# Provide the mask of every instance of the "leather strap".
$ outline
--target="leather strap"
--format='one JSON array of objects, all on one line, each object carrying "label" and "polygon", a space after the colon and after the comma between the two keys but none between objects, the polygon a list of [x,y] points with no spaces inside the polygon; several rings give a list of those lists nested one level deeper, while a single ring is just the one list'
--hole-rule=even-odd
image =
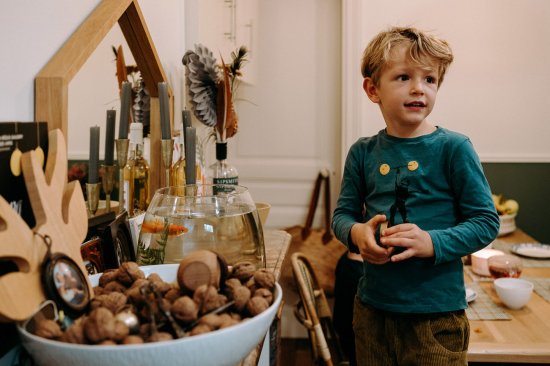
[{"label": "leather strap", "polygon": [[328,169],[322,169],[318,174],[315,183],[313,192],[311,198],[308,212],[305,225],[301,232],[302,240],[305,240],[310,235],[315,213],[318,203],[322,184],[325,183],[324,199],[325,215],[324,221],[325,231],[322,237],[323,244],[326,244],[331,241],[333,237],[330,226],[331,222],[331,206],[330,183],[330,173]]}]

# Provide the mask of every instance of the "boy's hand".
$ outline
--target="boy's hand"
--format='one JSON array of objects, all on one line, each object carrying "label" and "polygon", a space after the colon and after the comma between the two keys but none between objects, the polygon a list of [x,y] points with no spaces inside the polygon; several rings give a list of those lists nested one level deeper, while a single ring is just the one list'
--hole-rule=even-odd
[{"label": "boy's hand", "polygon": [[375,264],[383,264],[389,262],[394,248],[383,248],[376,242],[375,235],[377,229],[380,224],[386,221],[386,215],[376,215],[367,222],[362,224],[356,224],[352,226],[351,233],[351,238],[354,244],[358,247],[363,260]]},{"label": "boy's hand", "polygon": [[417,225],[409,223],[403,223],[386,229],[381,232],[381,244],[391,247],[401,247],[405,249],[404,251],[391,257],[392,262],[402,261],[411,257],[418,257],[425,258],[434,256],[434,252],[433,243],[431,237],[427,232],[420,229]]}]

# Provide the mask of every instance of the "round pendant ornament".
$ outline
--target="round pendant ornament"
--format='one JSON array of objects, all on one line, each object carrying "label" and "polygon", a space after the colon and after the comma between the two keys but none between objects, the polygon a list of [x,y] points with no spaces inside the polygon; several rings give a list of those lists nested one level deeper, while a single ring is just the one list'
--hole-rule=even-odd
[{"label": "round pendant ornament", "polygon": [[42,267],[42,282],[43,288],[47,297],[55,302],[59,309],[62,310],[69,316],[75,317],[83,313],[88,307],[91,297],[86,280],[86,276],[81,270],[77,263],[65,254],[59,253],[51,253],[51,238],[46,235],[42,237],[48,248]]}]

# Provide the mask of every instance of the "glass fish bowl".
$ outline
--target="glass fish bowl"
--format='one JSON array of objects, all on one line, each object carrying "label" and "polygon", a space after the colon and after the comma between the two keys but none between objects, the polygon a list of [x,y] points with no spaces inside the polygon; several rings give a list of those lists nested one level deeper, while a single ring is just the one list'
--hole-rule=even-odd
[{"label": "glass fish bowl", "polygon": [[211,250],[222,256],[229,266],[245,260],[251,262],[258,268],[265,268],[265,249],[262,225],[254,202],[247,188],[242,186],[215,184],[198,184],[191,185],[168,187],[157,190],[147,210],[141,228],[137,248],[136,260],[139,265],[148,265],[168,263],[180,263],[183,257],[196,250]]}]

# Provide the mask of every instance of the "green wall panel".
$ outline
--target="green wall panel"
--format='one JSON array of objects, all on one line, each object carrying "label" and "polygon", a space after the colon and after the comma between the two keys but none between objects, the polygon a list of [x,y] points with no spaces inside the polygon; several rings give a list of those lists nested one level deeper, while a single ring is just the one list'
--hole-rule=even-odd
[{"label": "green wall panel", "polygon": [[501,194],[505,197],[514,199],[518,202],[520,206],[518,214],[516,218],[516,225],[537,240],[544,243],[550,243],[550,163],[482,163],[483,167],[493,193],[497,194]]}]

